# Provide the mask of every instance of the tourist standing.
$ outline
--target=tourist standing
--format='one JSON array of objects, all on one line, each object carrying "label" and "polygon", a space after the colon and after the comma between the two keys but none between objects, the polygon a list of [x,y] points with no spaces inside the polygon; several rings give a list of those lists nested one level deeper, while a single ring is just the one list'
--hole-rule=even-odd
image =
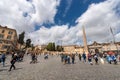
[{"label": "tourist standing", "polygon": [[93,65],[92,62],[92,57],[91,53],[88,53],[88,60],[89,64]]},{"label": "tourist standing", "polygon": [[70,55],[68,55],[67,58],[68,64],[70,64]]},{"label": "tourist standing", "polygon": [[100,61],[103,65],[104,64],[103,53],[99,53]]},{"label": "tourist standing", "polygon": [[1,57],[2,59],[1,55],[2,56],[0,53],[0,64],[2,61]]},{"label": "tourist standing", "polygon": [[120,54],[119,57],[118,56],[119,59],[119,63],[120,61]]},{"label": "tourist standing", "polygon": [[81,60],[81,54],[78,55],[80,62]]},{"label": "tourist standing", "polygon": [[60,54],[61,60],[62,63],[64,60],[64,54],[62,54],[64,53]]},{"label": "tourist standing", "polygon": [[1,58],[3,66],[4,68],[5,64],[5,61],[6,57],[5,53],[3,53]]},{"label": "tourist standing", "polygon": [[31,63],[35,63],[36,61],[36,56],[34,52],[32,52],[31,55],[31,59],[32,59],[30,63],[31,65]]},{"label": "tourist standing", "polygon": [[98,64],[98,55],[96,53],[94,54],[95,64]]},{"label": "tourist standing", "polygon": [[82,55],[83,61],[84,62],[86,62],[86,56],[85,51]]},{"label": "tourist standing", "polygon": [[117,64],[117,59],[115,55],[114,54],[110,57],[112,57],[112,61],[114,61],[114,64]]},{"label": "tourist standing", "polygon": [[75,54],[72,54],[72,64],[76,63],[75,62]]},{"label": "tourist standing", "polygon": [[64,64],[66,64],[68,60],[67,55],[68,54],[64,54]]}]

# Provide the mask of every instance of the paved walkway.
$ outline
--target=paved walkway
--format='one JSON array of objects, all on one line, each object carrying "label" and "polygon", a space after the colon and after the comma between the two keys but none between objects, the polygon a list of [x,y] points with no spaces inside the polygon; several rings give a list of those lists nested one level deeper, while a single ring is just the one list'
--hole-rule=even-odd
[{"label": "paved walkway", "polygon": [[30,60],[30,56],[25,56],[25,58],[23,62],[18,62],[15,64],[17,69],[10,72],[8,72],[8,70],[10,66],[10,64],[8,60],[10,57],[7,58],[6,67],[2,67],[1,62],[0,65],[0,80],[120,80],[120,64],[116,65],[112,64],[111,65],[107,63],[103,65],[102,64],[96,65],[92,65],[92,66],[87,63],[85,65],[83,62],[79,62],[78,57],[76,60],[76,64],[67,64],[65,65],[60,62],[60,57],[54,56],[50,56],[48,60],[44,60],[43,56],[39,56],[38,59],[39,62],[36,64],[29,64]]}]

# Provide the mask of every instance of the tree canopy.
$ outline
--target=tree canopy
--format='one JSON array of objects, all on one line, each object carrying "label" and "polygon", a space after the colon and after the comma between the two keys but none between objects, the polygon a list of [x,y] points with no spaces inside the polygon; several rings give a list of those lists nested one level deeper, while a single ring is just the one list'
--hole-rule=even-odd
[{"label": "tree canopy", "polygon": [[32,47],[31,46],[31,39],[27,39],[26,42],[26,48]]},{"label": "tree canopy", "polygon": [[49,43],[46,48],[48,51],[55,51],[55,43]]},{"label": "tree canopy", "polygon": [[56,47],[56,51],[63,51],[63,50],[62,46],[57,45]]},{"label": "tree canopy", "polygon": [[23,32],[20,34],[19,35],[18,43],[22,45],[24,44],[24,42],[25,32]]}]

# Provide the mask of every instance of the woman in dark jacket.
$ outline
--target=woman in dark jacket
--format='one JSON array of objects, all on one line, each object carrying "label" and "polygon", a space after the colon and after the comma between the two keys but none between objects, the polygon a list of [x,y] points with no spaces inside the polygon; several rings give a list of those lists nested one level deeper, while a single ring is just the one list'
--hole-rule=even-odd
[{"label": "woman in dark jacket", "polygon": [[15,69],[16,69],[15,65],[14,65],[17,59],[17,54],[15,54],[10,62],[11,62],[11,65],[9,71],[11,71],[12,67]]}]

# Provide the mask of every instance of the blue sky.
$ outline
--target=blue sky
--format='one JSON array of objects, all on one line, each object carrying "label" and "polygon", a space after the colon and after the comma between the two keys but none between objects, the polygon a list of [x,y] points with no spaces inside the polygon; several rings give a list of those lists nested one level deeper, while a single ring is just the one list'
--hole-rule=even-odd
[{"label": "blue sky", "polygon": [[74,26],[78,23],[74,22],[76,21],[78,17],[82,15],[88,8],[90,4],[95,3],[97,3],[105,1],[106,0],[61,0],[60,3],[60,4],[57,8],[57,12],[54,18],[55,23],[54,21],[54,23],[50,23],[46,22],[48,23],[44,23],[41,25],[37,25],[35,26],[35,30],[37,30],[41,27],[39,26],[44,26],[49,28],[54,25],[63,25],[67,24],[70,26],[68,27]]},{"label": "blue sky", "polygon": [[64,46],[65,45],[72,45],[74,44],[81,45],[83,44],[82,33],[82,28],[84,25],[86,32],[87,40],[88,44],[90,44],[95,41],[100,42],[109,42],[113,40],[110,30],[110,26],[113,30],[116,41],[120,41],[120,0],[11,0],[13,1],[7,0],[1,0],[0,3],[0,25],[7,26],[10,28],[16,29],[19,35],[22,31],[26,31],[25,39],[30,38],[32,39],[32,43],[36,44],[46,44],[50,42],[54,42],[58,44],[61,40]]},{"label": "blue sky", "polygon": [[82,14],[87,10],[89,5],[92,3],[98,3],[104,0],[61,0],[60,5],[58,8],[58,11],[56,15],[55,16],[55,24],[59,24],[57,25],[61,24],[59,25],[68,24],[70,25],[68,26],[74,26],[76,23],[75,22],[78,17],[82,15],[80,14]]}]

